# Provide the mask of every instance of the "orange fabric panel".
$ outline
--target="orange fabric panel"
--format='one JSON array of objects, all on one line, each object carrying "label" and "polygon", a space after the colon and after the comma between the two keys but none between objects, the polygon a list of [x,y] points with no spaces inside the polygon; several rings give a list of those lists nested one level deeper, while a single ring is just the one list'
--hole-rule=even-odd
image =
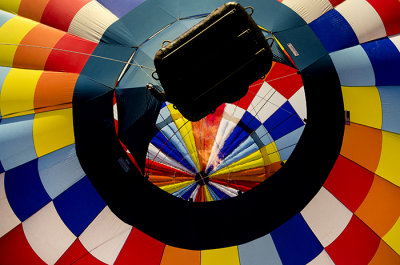
[{"label": "orange fabric panel", "polygon": [[176,177],[174,178],[166,176],[154,175],[150,175],[149,177],[149,181],[155,185],[160,187],[161,186],[169,185],[172,184],[176,184],[182,182],[189,181],[193,180],[193,177]]},{"label": "orange fabric panel", "polygon": [[38,69],[40,70],[44,69],[47,59],[52,51],[51,50],[66,33],[44,25],[39,24],[31,30],[22,40],[20,44],[23,45],[30,45],[42,47],[47,47],[43,48],[20,46],[18,47],[15,54],[13,63],[13,67],[18,68]]},{"label": "orange fabric panel", "polygon": [[163,257],[161,261],[160,265],[200,265],[201,252],[199,251],[182,249],[170,246],[167,245],[164,250]]},{"label": "orange fabric panel", "polygon": [[355,213],[357,216],[382,238],[393,226],[396,222],[400,215],[400,209],[399,205],[400,201],[400,188],[380,177],[375,175],[372,185],[364,201],[360,206]]},{"label": "orange fabric panel", "polygon": [[43,112],[52,110],[63,109],[72,107],[72,101],[75,85],[77,81],[79,75],[70,73],[44,72],[40,78],[37,85],[36,92],[35,90],[34,105],[35,113]]},{"label": "orange fabric panel", "polygon": [[40,22],[43,13],[45,8],[50,0],[21,0],[21,3],[19,9],[19,15],[28,18],[32,19],[32,20]]},{"label": "orange fabric panel", "polygon": [[264,167],[259,167],[231,173],[229,174],[225,174],[217,175],[212,177],[213,179],[226,180],[241,180],[248,181],[261,182],[268,178],[281,168],[281,162],[277,162]]},{"label": "orange fabric panel", "polygon": [[212,148],[214,143],[225,106],[225,103],[216,109],[215,113],[209,115],[205,118],[197,122],[192,122],[192,126],[196,147],[198,154],[201,171],[204,171],[207,165]]},{"label": "orange fabric panel", "polygon": [[369,265],[396,265],[400,264],[400,256],[391,248],[383,241],[381,241],[379,245],[378,249],[376,253],[370,262]]},{"label": "orange fabric panel", "polygon": [[345,130],[343,142],[341,152],[342,155],[372,172],[375,172],[379,163],[382,145],[382,134],[381,130],[376,129],[369,127],[352,123],[345,126]]},{"label": "orange fabric panel", "polygon": [[244,181],[255,182],[259,183],[263,181],[269,177],[265,174],[266,172],[265,167],[257,167],[259,168],[254,168],[246,170],[235,172],[233,172],[229,174],[224,174],[213,176],[212,175],[212,179],[224,180],[237,181],[242,180]]}]

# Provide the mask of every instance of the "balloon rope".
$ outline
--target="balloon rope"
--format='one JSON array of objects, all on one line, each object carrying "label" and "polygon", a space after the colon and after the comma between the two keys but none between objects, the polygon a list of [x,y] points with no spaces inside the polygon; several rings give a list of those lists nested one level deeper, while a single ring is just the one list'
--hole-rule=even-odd
[{"label": "balloon rope", "polygon": [[[28,115],[41,113],[39,112],[34,112],[37,110],[42,110],[46,109],[51,108],[61,109],[72,108],[72,100],[71,102],[67,102],[58,104],[44,106],[36,108],[18,111],[16,112],[8,113],[2,116],[3,120],[5,118],[10,118],[15,117]],[[22,115],[16,115],[21,113],[27,113]],[[61,108],[56,108],[59,107]],[[33,112],[35,113],[30,113]]]},{"label": "balloon rope", "polygon": [[92,54],[75,51],[63,49],[42,46],[32,45],[21,44],[5,43],[0,43],[0,45],[7,46],[19,46],[23,47],[36,48],[53,50],[58,51],[71,53],[93,57],[97,58],[116,62],[120,63],[127,64],[150,70],[155,71],[155,69],[150,67],[144,66],[145,65],[134,64],[128,61],[124,61],[107,57]]}]

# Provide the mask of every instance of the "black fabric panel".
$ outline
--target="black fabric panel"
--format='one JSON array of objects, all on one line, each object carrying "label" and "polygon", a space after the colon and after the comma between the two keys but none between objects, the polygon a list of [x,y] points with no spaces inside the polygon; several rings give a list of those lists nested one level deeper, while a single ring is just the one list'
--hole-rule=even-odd
[{"label": "black fabric panel", "polygon": [[81,164],[94,186],[111,209],[121,219],[160,241],[173,246],[189,249],[211,249],[241,244],[257,238],[270,232],[302,210],[323,185],[340,151],[344,129],[343,105],[340,85],[333,65],[328,55],[301,72],[306,93],[308,117],[304,132],[291,156],[283,167],[271,177],[251,190],[237,197],[214,202],[196,203],[184,201],[165,192],[144,179],[132,165],[127,174],[119,161],[126,156],[119,144],[112,126],[112,94],[109,93],[83,104],[74,104],[74,121],[77,152]]},{"label": "black fabric panel", "polygon": [[144,171],[145,163],[145,159],[149,143],[158,131],[155,125],[162,103],[162,102],[153,97],[149,90],[144,87],[136,87],[138,88],[120,89],[116,89],[116,98],[118,110],[118,127],[119,136],[122,141],[135,158],[141,169]]}]

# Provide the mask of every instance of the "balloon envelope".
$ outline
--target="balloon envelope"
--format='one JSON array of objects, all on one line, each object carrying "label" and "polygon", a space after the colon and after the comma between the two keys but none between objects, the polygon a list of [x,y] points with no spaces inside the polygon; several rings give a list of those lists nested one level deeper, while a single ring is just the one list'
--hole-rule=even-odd
[{"label": "balloon envelope", "polygon": [[[329,0],[238,1],[244,6],[251,5],[255,11],[253,17],[258,24],[274,36],[281,49],[294,62],[292,67],[277,62],[265,78],[253,84],[244,98],[233,104],[221,105],[214,114],[197,123],[188,123],[171,105],[158,103],[143,87],[152,80],[153,56],[163,40],[175,38],[226,1],[171,1],[81,0],[19,1],[8,0],[0,2],[0,196],[0,264],[7,264],[233,264],[400,264],[400,189],[399,168],[400,128],[398,119],[400,92],[400,2],[393,0]],[[198,185],[194,178],[201,171],[210,177],[206,185]],[[125,187],[119,176],[131,176],[137,187]],[[149,174],[149,180],[165,191],[145,181],[142,175]],[[157,208],[158,198],[165,198],[162,207]],[[165,217],[151,220],[152,215]],[[184,202],[191,199],[200,203]]]}]

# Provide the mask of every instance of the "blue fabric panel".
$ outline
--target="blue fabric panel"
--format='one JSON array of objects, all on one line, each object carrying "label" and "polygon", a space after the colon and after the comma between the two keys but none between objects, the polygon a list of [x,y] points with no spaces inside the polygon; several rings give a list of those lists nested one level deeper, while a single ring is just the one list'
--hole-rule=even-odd
[{"label": "blue fabric panel", "polygon": [[87,177],[85,177],[56,198],[54,200],[54,204],[60,217],[69,229],[78,237],[104,208],[106,205],[105,203],[92,185]]},{"label": "blue fabric panel", "polygon": [[281,160],[282,161],[284,161],[288,159],[292,153],[295,147],[296,146],[289,146],[278,150]]},{"label": "blue fabric panel", "polygon": [[220,199],[225,199],[229,198],[229,196],[219,189],[211,185],[207,185],[207,187],[214,192],[216,196],[218,196],[219,199],[222,200]]},{"label": "blue fabric panel", "polygon": [[369,42],[362,44],[362,46],[366,52],[372,64],[374,70],[376,82],[376,86],[393,85],[400,85],[400,54],[395,45],[387,38],[383,38],[375,41]]},{"label": "blue fabric panel", "polygon": [[196,172],[195,170],[185,159],[177,150],[171,142],[160,132],[158,132],[156,136],[152,139],[151,143],[159,149],[166,155],[173,159],[194,173]]},{"label": "blue fabric panel", "polygon": [[15,17],[15,15],[2,10],[0,10],[0,27],[4,25],[7,21],[14,17]]},{"label": "blue fabric panel", "polygon": [[165,7],[177,5],[175,0],[147,0],[128,13],[108,28],[103,35],[101,41],[108,43],[121,44],[128,47],[137,47],[141,44],[148,38],[169,24],[177,20],[178,16],[170,12],[174,9],[167,10]]},{"label": "blue fabric panel", "polygon": [[195,187],[196,183],[190,183],[192,184],[187,184],[189,185],[185,186],[182,188],[172,193],[174,196],[181,197],[182,193],[183,194],[187,191],[193,188],[194,185]]},{"label": "blue fabric panel", "polygon": [[85,174],[80,164],[76,154],[75,145],[71,145],[66,147],[49,154],[38,159],[38,168],[41,181],[49,196],[53,199],[59,195],[74,184],[85,176]]},{"label": "blue fabric panel", "polygon": [[270,234],[262,237],[244,244],[238,246],[238,250],[239,254],[240,262],[241,265],[254,265],[258,264],[269,265],[282,265],[282,263],[273,241]]},{"label": "blue fabric panel", "polygon": [[262,146],[265,146],[273,142],[273,140],[265,127],[262,125],[254,132],[261,141],[262,142]]},{"label": "blue fabric panel", "polygon": [[[97,82],[104,84],[110,87],[114,87],[117,81],[119,76],[126,64],[123,62],[127,62],[135,50],[134,48],[129,48],[117,45],[111,45],[103,43],[99,43],[96,48],[91,55],[99,56],[103,58],[91,56],[85,65],[84,69],[82,70],[81,74],[85,75]],[[106,58],[110,58],[112,60],[104,59]],[[115,60],[121,61],[119,62],[113,60]],[[142,86],[146,84],[142,84]]]},{"label": "blue fabric panel", "polygon": [[[160,85],[159,82],[152,78],[152,74],[153,70],[150,70],[155,68],[153,60],[153,57],[150,57],[146,54],[140,49],[138,49],[133,58],[131,62],[134,65],[130,65],[127,71],[119,82],[118,89],[125,88],[142,87],[146,85],[147,83],[151,83],[155,85]],[[142,65],[151,68],[151,69],[148,69],[137,66]]]},{"label": "blue fabric panel", "polygon": [[288,101],[282,105],[271,117],[267,119],[264,125],[272,137],[275,141],[285,135],[291,132],[304,125],[303,121],[301,119]]},{"label": "blue fabric panel", "polygon": [[162,4],[163,9],[167,11],[177,17],[181,17],[183,18],[203,14],[207,14],[212,12],[213,10],[222,5],[228,1],[220,0],[204,0],[200,1],[192,0],[169,0]]},{"label": "blue fabric panel", "polygon": [[248,6],[252,6],[254,9],[254,13],[252,17],[256,22],[258,24],[269,30],[274,32],[281,31],[292,28],[301,26],[307,24],[303,19],[287,6],[275,0],[240,0],[236,2],[241,3],[244,7]]},{"label": "blue fabric panel", "polygon": [[75,86],[74,93],[73,103],[80,102],[78,103],[83,103],[83,104],[93,99],[101,96],[113,90],[113,87],[110,87],[90,79],[84,75],[81,74],[78,78],[78,79]]},{"label": "blue fabric panel", "polygon": [[341,85],[346,86],[375,86],[375,76],[373,68],[367,54],[363,48],[359,45],[339,51],[331,53],[330,56],[332,60],[336,70],[338,74]]},{"label": "blue fabric panel", "polygon": [[357,37],[352,28],[345,18],[336,10],[332,9],[315,20],[309,24],[309,25],[316,35],[317,35],[321,42],[328,52],[332,52],[360,44],[359,43]]},{"label": "blue fabric panel", "polygon": [[43,207],[51,201],[40,180],[38,172],[38,161],[36,159],[18,167],[12,169],[6,172],[4,182],[6,195],[12,209],[21,222],[24,221]]},{"label": "blue fabric panel", "polygon": [[1,120],[0,127],[0,160],[3,166],[6,171],[12,168],[16,167],[34,159],[37,158],[36,152],[34,147],[33,138],[33,122],[34,114],[29,115],[11,118]]},{"label": "blue fabric panel", "polygon": [[193,183],[195,184],[190,185],[190,188],[186,190],[184,194],[182,195],[181,196],[182,199],[187,200],[189,199],[191,195],[194,191],[197,185],[198,184]]},{"label": "blue fabric panel", "polygon": [[271,232],[271,235],[283,264],[300,265],[306,264],[319,255],[323,249],[323,247],[306,223],[300,214],[298,214],[278,228]]},{"label": "blue fabric panel", "polygon": [[[7,67],[1,67],[0,65],[0,93],[1,95],[1,90],[4,82],[11,68]],[[2,118],[1,111],[0,113],[0,119]],[[1,19],[1,15],[0,18]],[[1,24],[1,21],[0,22]]]},{"label": "blue fabric panel", "polygon": [[253,153],[259,149],[258,145],[255,143],[251,137],[249,137],[236,149],[226,158],[219,164],[216,170],[226,167]]},{"label": "blue fabric panel", "polygon": [[120,18],[133,9],[145,1],[146,0],[96,0],[100,3],[118,17]]},{"label": "blue fabric panel", "polygon": [[377,86],[379,92],[382,105],[382,113],[383,117],[382,124],[382,130],[388,131],[400,134],[400,124],[399,120],[400,114],[400,105],[398,104],[400,101],[400,86]]},{"label": "blue fabric panel", "polygon": [[[277,32],[275,35],[276,37],[288,52],[288,53],[293,60],[299,70],[303,70],[310,65],[327,54],[326,50],[318,38],[311,29],[308,25],[300,27],[286,30],[287,31]],[[298,55],[296,56],[290,48],[289,50],[289,45],[293,46],[296,51],[297,51]]]},{"label": "blue fabric panel", "polygon": [[141,51],[151,58],[155,58],[154,57],[156,53],[161,47],[163,41],[168,40],[172,41],[188,30],[192,26],[200,21],[202,19],[188,19],[184,20],[177,21],[167,28],[149,40],[143,43],[139,48]]},{"label": "blue fabric panel", "polygon": [[183,136],[180,133],[175,123],[171,122],[168,126],[165,126],[162,130],[163,135],[170,140],[168,141],[173,144],[173,145],[176,149],[186,160],[191,166],[192,168],[196,168],[196,166],[191,156],[190,155],[185,143],[182,137],[186,137],[185,135]]},{"label": "blue fabric panel", "polygon": [[222,159],[226,157],[244,141],[252,133],[261,125],[261,122],[253,116],[248,112],[245,112],[242,118],[237,125],[231,134],[225,142],[223,147],[221,149],[218,156]]},{"label": "blue fabric panel", "polygon": [[206,187],[207,187],[209,192],[211,196],[214,201],[220,200],[220,199],[214,191],[211,186],[212,185],[208,185],[207,183]]},{"label": "blue fabric panel", "polygon": [[0,163],[0,173],[3,173],[4,171],[4,169],[1,163],[1,160]]},{"label": "blue fabric panel", "polygon": [[291,154],[295,146],[298,142],[304,129],[304,126],[302,126],[297,129],[275,141],[275,143],[280,154],[281,158],[281,160],[287,160]]}]

